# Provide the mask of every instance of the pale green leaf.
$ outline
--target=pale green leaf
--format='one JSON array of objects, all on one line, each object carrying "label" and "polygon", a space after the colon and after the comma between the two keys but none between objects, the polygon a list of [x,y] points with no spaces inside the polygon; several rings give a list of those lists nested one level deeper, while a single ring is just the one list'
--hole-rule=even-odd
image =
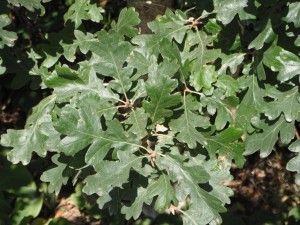
[{"label": "pale green leaf", "polygon": [[101,14],[102,12],[103,14],[104,10],[96,5],[97,4],[91,4],[89,0],[76,0],[70,7],[67,12],[64,16],[64,20],[67,22],[68,21],[74,22],[75,28],[77,28],[81,25],[83,20],[90,20],[96,22],[100,22],[103,18]]},{"label": "pale green leaf", "polygon": [[[25,0],[7,0],[8,2],[9,3],[10,3],[18,7],[23,6],[30,11],[34,11],[36,9],[42,9],[40,10],[44,11],[44,8],[41,3],[42,1],[42,0],[29,0],[31,1]],[[45,2],[45,0],[43,0],[43,2]]]},{"label": "pale green leaf", "polygon": [[137,13],[134,8],[125,8],[120,12],[117,23],[113,22],[112,25],[111,24],[113,30],[122,35],[125,35],[129,37],[133,37],[137,35],[138,34],[138,30],[136,27],[140,22],[140,20]]},{"label": "pale green leaf", "polygon": [[225,25],[231,22],[235,16],[237,14],[241,12],[247,5],[247,0],[213,0],[214,5],[214,9],[217,14],[217,20],[221,21]]},{"label": "pale green leaf", "polygon": [[287,15],[283,20],[290,23],[294,23],[295,27],[298,28],[300,27],[300,3],[298,2],[292,2],[294,3],[289,3],[289,11]]},{"label": "pale green leaf", "polygon": [[239,65],[243,62],[245,54],[243,53],[236,53],[234,54],[228,55],[222,54],[221,58],[222,60],[222,65],[220,69],[218,70],[218,74],[227,74],[227,69],[228,67],[232,75],[233,74],[237,71]]},{"label": "pale green leaf", "polygon": [[57,154],[51,157],[52,161],[57,166],[46,171],[40,176],[41,181],[49,183],[48,188],[49,193],[53,193],[53,192],[57,195],[58,195],[63,184],[65,186],[69,178],[62,173],[66,170],[67,165],[58,161],[60,154]]},{"label": "pale green leaf", "polygon": [[274,40],[275,36],[276,36],[272,28],[271,20],[268,20],[268,21],[263,31],[259,33],[259,35],[249,44],[248,49],[255,48],[257,50],[261,49],[264,45],[264,43],[269,43]]},{"label": "pale green leaf", "polygon": [[22,162],[24,165],[28,164],[32,156],[32,153],[35,152],[41,157],[45,157],[48,149],[47,141],[52,138],[56,139],[57,134],[51,125],[50,128],[48,122],[51,122],[51,117],[49,113],[52,111],[55,103],[56,97],[55,95],[51,95],[40,102],[37,106],[33,108],[33,112],[27,120],[26,124],[25,129],[21,130],[8,130],[7,133],[1,136],[1,145],[9,147],[13,147],[8,156],[9,160],[14,163]]},{"label": "pale green leaf", "polygon": [[4,15],[0,15],[0,49],[1,49],[6,45],[10,47],[14,45],[14,43],[17,39],[17,34],[14,32],[5,30],[2,28],[10,24],[11,22],[8,16],[9,15],[2,14]]},{"label": "pale green leaf", "polygon": [[130,132],[134,133],[137,137],[141,139],[147,135],[146,127],[148,120],[148,114],[145,113],[144,109],[140,108],[137,108],[131,112],[128,118],[125,122],[126,124],[130,124],[132,125],[129,130]]}]

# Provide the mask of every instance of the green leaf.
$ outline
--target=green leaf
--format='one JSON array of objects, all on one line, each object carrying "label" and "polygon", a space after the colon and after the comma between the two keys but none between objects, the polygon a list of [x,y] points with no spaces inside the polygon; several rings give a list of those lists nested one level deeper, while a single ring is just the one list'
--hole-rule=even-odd
[{"label": "green leaf", "polygon": [[264,43],[268,43],[272,42],[275,38],[276,36],[272,28],[271,20],[269,19],[263,31],[259,33],[259,35],[249,44],[248,49],[255,48],[257,50],[261,49],[264,45]]},{"label": "green leaf", "polygon": [[290,171],[300,173],[300,144],[300,140],[298,140],[294,142],[289,146],[289,150],[293,152],[298,153],[297,155],[288,162],[286,168]]},{"label": "green leaf", "polygon": [[284,50],[283,49],[280,53],[276,58],[281,65],[278,76],[278,79],[281,81],[286,81],[291,79],[295,76],[299,75],[300,74],[299,70],[300,70],[300,57],[288,51]]},{"label": "green leaf", "polygon": [[123,69],[123,65],[128,57],[132,50],[132,46],[129,42],[119,41],[118,35],[114,33],[108,33],[103,30],[99,32],[98,39],[99,39],[97,43],[94,42],[90,44],[90,50],[99,56],[97,64],[94,65],[96,72],[100,73],[106,76],[110,76],[116,80],[112,81],[116,89],[116,87],[120,88],[119,92],[124,94],[126,97],[126,93],[131,86],[130,76],[132,75],[132,69],[128,67],[124,68]]},{"label": "green leaf", "polygon": [[77,28],[82,24],[82,20],[90,20],[94,22],[100,22],[103,18],[101,14],[102,12],[103,14],[104,10],[96,5],[97,4],[90,4],[90,0],[76,0],[70,7],[67,12],[64,16],[65,21],[71,20],[70,21],[74,22],[75,26],[75,28]]},{"label": "green leaf", "polygon": [[164,122],[165,118],[173,115],[173,111],[169,108],[177,105],[180,101],[180,93],[170,94],[177,86],[177,80],[171,79],[167,76],[163,74],[159,74],[149,78],[146,83],[146,90],[149,97],[151,101],[144,101],[143,104],[145,111],[149,113],[153,124],[158,124]]},{"label": "green leaf", "polygon": [[[59,119],[56,123],[55,127],[58,131],[67,136],[62,139],[58,145],[59,150],[67,155],[73,155],[80,151],[84,148],[89,146],[85,159],[87,164],[93,165],[101,162],[110,149],[127,150],[131,152],[136,151],[139,147],[139,141],[136,136],[129,132],[125,132],[119,121],[115,120],[109,120],[105,122],[108,129],[104,131],[100,122],[100,118],[106,111],[105,105],[101,104],[100,98],[92,93],[84,95],[77,99],[74,106],[68,105],[63,108],[59,115]],[[115,114],[117,107],[109,112],[108,115]],[[94,106],[98,105],[98,107]]]},{"label": "green leaf", "polygon": [[172,181],[177,183],[175,191],[178,201],[185,201],[188,196],[190,197],[190,202],[188,210],[182,211],[183,215],[183,220],[185,225],[204,225],[210,222],[214,219],[221,221],[220,212],[224,212],[225,208],[222,206],[222,202],[208,192],[199,187],[198,183],[204,183],[209,181],[210,177],[203,167],[199,165],[195,166],[185,166],[180,158],[176,156],[168,154],[169,155],[160,155],[156,160],[157,165],[168,172],[170,176]]},{"label": "green leaf", "polygon": [[175,198],[175,193],[168,176],[164,174],[162,174],[159,178],[155,180],[151,180],[148,185],[147,188],[139,187],[138,190],[137,196],[133,203],[129,206],[123,206],[121,212],[125,214],[126,215],[126,219],[131,219],[129,218],[133,217],[133,219],[137,219],[140,215],[144,204],[150,205],[152,203],[154,196],[158,196],[156,200],[155,201],[155,206],[154,204],[155,210],[156,210],[161,213],[165,211],[169,207],[171,203]]},{"label": "green leaf", "polygon": [[203,69],[200,70],[191,76],[192,81],[193,79],[193,84],[192,84],[196,91],[200,91],[202,88],[205,89],[210,90],[212,86],[213,83],[216,82],[217,78],[217,74],[214,68],[214,66],[208,65],[209,66],[204,66]]},{"label": "green leaf", "polygon": [[117,23],[113,22],[112,25],[111,24],[113,30],[122,35],[125,35],[129,37],[133,37],[137,35],[138,33],[138,29],[134,27],[137,26],[140,22],[140,20],[137,13],[134,8],[125,8],[120,12]]},{"label": "green leaf", "polygon": [[49,114],[53,109],[55,103],[56,97],[55,95],[51,95],[40,102],[37,106],[33,108],[33,112],[27,120],[25,129],[21,130],[8,130],[7,133],[1,136],[1,145],[9,147],[13,147],[8,156],[9,160],[14,163],[22,162],[24,165],[28,164],[32,156],[32,153],[35,152],[41,157],[45,157],[48,149],[48,145],[47,141],[52,139],[57,139],[57,134],[50,123],[51,123],[51,118]]},{"label": "green leaf", "polygon": [[299,72],[300,66],[300,60],[299,56],[280,47],[275,44],[273,44],[265,53],[264,52],[263,63],[267,66],[273,71],[279,72],[277,77],[281,82],[287,81],[300,74]]},{"label": "green leaf", "polygon": [[118,157],[118,161],[108,161],[104,160],[95,167],[97,173],[93,175],[88,176],[84,181],[85,185],[83,189],[83,192],[89,195],[93,194],[97,194],[99,196],[108,196],[109,192],[114,188],[123,186],[123,184],[127,183],[129,178],[129,173],[133,167],[136,171],[140,168],[142,160],[145,156],[137,157],[132,154],[128,154],[127,152],[118,151],[117,155]]},{"label": "green leaf", "polygon": [[12,217],[10,218],[10,222],[14,225],[18,225],[24,223],[24,224],[28,224],[31,218],[34,218],[38,216],[41,211],[43,204],[43,199],[42,195],[37,196],[31,195],[33,196],[26,196],[18,197],[15,202],[15,207],[13,212],[12,213]]},{"label": "green leaf", "polygon": [[61,43],[62,46],[64,50],[64,52],[63,54],[68,61],[73,62],[76,58],[76,52],[79,47],[80,51],[84,54],[88,54],[87,53],[91,47],[90,48],[90,44],[97,41],[93,34],[89,33],[84,34],[83,32],[79,30],[75,30],[74,33],[74,35],[76,39],[71,43]]},{"label": "green leaf", "polygon": [[140,139],[141,139],[147,135],[146,127],[148,120],[148,114],[145,113],[144,109],[140,108],[137,108],[131,112],[127,120],[126,119],[126,124],[130,124],[132,125],[129,130],[129,131],[133,133]]},{"label": "green leaf", "polygon": [[148,23],[149,28],[154,32],[154,35],[150,35],[144,34],[135,36],[132,40],[132,44],[133,43],[139,46],[138,51],[144,55],[148,59],[153,55],[157,57],[159,53],[160,43],[164,38],[166,38],[171,41],[174,39],[179,43],[182,43],[185,35],[189,27],[185,25],[187,21],[186,15],[179,11],[176,11],[174,14],[171,10],[167,9],[165,15],[156,20],[152,22]]},{"label": "green leaf", "polygon": [[289,3],[289,11],[286,17],[283,18],[283,20],[289,23],[294,23],[295,27],[298,28],[300,27],[300,20],[299,22],[300,14],[300,4],[299,2],[295,2],[293,3]]},{"label": "green leaf", "polygon": [[197,104],[199,108],[200,107],[198,102],[194,101],[188,94],[188,96],[184,96],[182,100],[183,102],[183,108],[184,112],[181,116],[180,118],[172,120],[169,125],[172,130],[176,135],[176,139],[180,141],[180,142],[187,143],[188,147],[192,149],[196,147],[198,142],[199,143],[205,146],[207,143],[203,135],[195,128],[198,127],[206,128],[211,125],[208,118],[200,115],[193,112],[191,111],[197,109]]},{"label": "green leaf", "polygon": [[[9,3],[10,3],[18,7],[23,6],[30,11],[34,11],[36,9],[42,9],[40,10],[44,11],[44,8],[41,3],[42,0],[33,0],[29,1],[25,0],[7,0],[8,2]],[[42,1],[45,2],[45,0]]]},{"label": "green leaf", "polygon": [[217,14],[216,18],[220,21],[225,25],[231,22],[235,16],[237,14],[242,12],[243,10],[247,5],[247,0],[213,0],[214,6],[214,10]]},{"label": "green leaf", "polygon": [[243,157],[244,145],[243,143],[237,141],[243,134],[243,130],[232,127],[230,127],[215,136],[209,137],[207,139],[208,144],[207,147],[208,151],[211,157],[213,157],[217,154],[221,157],[225,157],[226,159],[230,161],[234,158],[236,165],[240,168],[242,167],[245,161],[245,158]]},{"label": "green leaf", "polygon": [[0,16],[0,49],[1,49],[6,45],[10,47],[12,47],[17,39],[17,34],[15,32],[3,30],[5,29],[2,28],[10,24],[11,22],[8,16],[8,15],[3,14],[1,15]]},{"label": "green leaf", "polygon": [[285,120],[283,116],[282,116],[274,121],[263,121],[256,117],[254,117],[251,121],[255,127],[260,128],[263,132],[253,134],[247,137],[246,141],[245,150],[245,155],[249,155],[259,150],[260,150],[260,157],[267,157],[272,151],[273,147],[278,139],[280,132],[281,141],[284,143],[289,143],[294,137],[294,127],[293,123],[289,123]]},{"label": "green leaf", "polygon": [[218,89],[218,90],[224,93],[226,97],[232,96],[236,96],[236,92],[237,94],[239,90],[240,89],[238,81],[231,77],[232,76],[226,75],[219,75],[218,78],[217,82],[213,85],[219,88]]},{"label": "green leaf", "polygon": [[210,97],[203,96],[201,103],[202,101],[203,106],[207,106],[207,110],[210,115],[216,115],[215,121],[215,125],[217,130],[221,130],[225,127],[227,123],[232,124],[233,124],[235,120],[235,116],[236,106],[238,105],[239,101],[237,97],[232,96],[225,99],[223,99],[223,96],[218,96],[214,95]]},{"label": "green leaf", "polygon": [[282,112],[283,113],[287,122],[291,122],[297,119],[299,111],[300,105],[300,96],[298,91],[298,87],[295,87],[287,91],[279,91],[278,89],[272,88],[271,88],[266,91],[266,95],[273,99],[273,101],[266,103],[262,110],[269,120],[274,120],[280,116]]},{"label": "green leaf", "polygon": [[221,59],[222,57],[222,65],[218,72],[218,74],[226,74],[227,69],[228,67],[232,75],[233,74],[237,71],[239,65],[243,62],[245,54],[241,53],[235,53],[237,54],[226,55],[222,54]]},{"label": "green leaf", "polygon": [[62,163],[58,161],[60,155],[58,154],[55,155],[51,157],[52,161],[57,166],[44,172],[40,177],[41,181],[45,182],[49,182],[48,189],[49,194],[54,192],[57,196],[58,195],[62,186],[62,185],[66,185],[67,181],[68,181],[69,177],[66,177],[63,173],[65,170],[67,166],[65,163]]},{"label": "green leaf", "polygon": [[236,112],[236,124],[237,128],[241,128],[245,131],[249,131],[253,130],[253,129],[250,122],[253,117],[258,115],[261,111],[261,110],[265,103],[263,99],[265,95],[264,90],[259,87],[257,82],[257,78],[253,75],[252,76],[245,78],[244,79],[248,89],[239,106]]}]

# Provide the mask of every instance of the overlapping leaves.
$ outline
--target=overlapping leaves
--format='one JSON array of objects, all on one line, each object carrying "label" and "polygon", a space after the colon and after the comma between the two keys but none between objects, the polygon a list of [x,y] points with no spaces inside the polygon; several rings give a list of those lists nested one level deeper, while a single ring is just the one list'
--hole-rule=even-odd
[{"label": "overlapping leaves", "polygon": [[[74,183],[80,178],[84,183],[83,193],[97,195],[100,208],[111,207],[124,213],[127,219],[137,219],[142,213],[144,204],[151,205],[161,213],[167,210],[182,215],[184,225],[215,224],[221,222],[220,213],[225,211],[225,204],[230,203],[231,190],[221,184],[231,179],[228,166],[233,160],[240,168],[245,163],[244,155],[259,151],[262,157],[268,157],[280,137],[282,143],[289,144],[294,137],[294,123],[299,121],[299,51],[292,48],[285,49],[273,26],[274,18],[267,19],[252,33],[246,28],[254,17],[246,12],[259,11],[260,4],[251,5],[245,0],[213,1],[216,20],[210,20],[210,26],[195,25],[195,20],[180,11],[173,12],[168,10],[165,15],[148,24],[153,34],[139,35],[135,27],[139,22],[138,14],[132,8],[121,11],[118,22],[113,22],[111,31],[102,30],[94,34],[86,32],[82,25],[83,20],[100,21],[102,9],[86,0],[80,0],[73,4],[65,16],[65,20],[73,22],[76,31],[66,22],[66,29],[56,34],[49,35],[49,45],[40,45],[36,52],[37,62],[31,73],[40,75],[46,87],[53,89],[53,93],[34,108],[23,131],[10,130],[1,137],[1,144],[12,148],[8,158],[15,163],[29,164],[33,151],[43,158],[49,151],[56,152],[52,159],[56,166],[45,172],[40,179],[49,183],[49,190],[57,194],[68,179],[65,173],[73,177]],[[298,3],[290,3],[288,13],[281,23],[292,24],[297,28]],[[227,39],[230,44],[222,45],[222,31],[235,24],[241,30],[238,35]],[[298,155],[287,164],[287,169],[299,173]],[[298,141],[290,146],[290,150],[298,153]],[[245,39],[245,29],[251,33]],[[63,157],[73,158],[72,163]]]}]

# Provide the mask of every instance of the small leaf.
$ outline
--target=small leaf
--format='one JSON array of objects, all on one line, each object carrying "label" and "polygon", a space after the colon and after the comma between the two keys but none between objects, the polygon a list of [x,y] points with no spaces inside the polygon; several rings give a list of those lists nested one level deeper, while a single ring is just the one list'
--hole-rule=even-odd
[{"label": "small leaf", "polygon": [[101,14],[105,11],[102,8],[98,7],[94,4],[90,4],[90,0],[76,0],[71,6],[68,10],[66,14],[64,16],[65,21],[71,20],[70,21],[74,22],[75,26],[75,28],[77,28],[82,24],[82,20],[90,20],[96,22],[100,22],[103,18]]},{"label": "small leaf", "polygon": [[245,54],[241,53],[235,53],[237,54],[225,55],[223,54],[221,57],[222,61],[222,65],[218,72],[218,74],[227,74],[226,72],[227,68],[229,68],[232,75],[233,74],[237,71],[238,66],[243,62]]},{"label": "small leaf", "polygon": [[68,181],[69,177],[66,177],[63,173],[65,170],[67,166],[67,165],[58,161],[58,159],[60,155],[59,154],[55,154],[57,155],[52,156],[52,162],[57,165],[57,166],[44,172],[40,177],[41,181],[45,182],[49,182],[48,189],[49,193],[53,193],[53,192],[57,195],[58,195],[62,186],[62,185],[66,185],[67,181]]},{"label": "small leaf", "polygon": [[264,45],[264,43],[269,43],[274,40],[275,36],[276,36],[272,28],[271,20],[269,19],[267,24],[263,31],[259,33],[259,35],[249,44],[248,49],[255,48],[257,50],[261,49]]},{"label": "small leaf", "polygon": [[216,82],[217,78],[217,74],[213,66],[207,65],[209,66],[205,66],[200,70],[191,76],[192,81],[193,79],[193,84],[192,84],[196,91],[200,91],[202,88],[205,89],[210,90],[212,86],[213,83]]},{"label": "small leaf", "polygon": [[125,35],[129,37],[133,37],[137,35],[138,33],[138,29],[134,27],[137,26],[140,22],[140,20],[137,13],[134,8],[125,8],[120,12],[117,23],[113,22],[112,25],[111,24],[113,30],[122,35]]},{"label": "small leaf", "polygon": [[236,108],[234,108],[238,105],[239,101],[237,97],[232,96],[225,99],[222,99],[222,95],[221,97],[217,97],[217,95],[213,95],[215,96],[207,97],[205,96],[202,98],[202,102],[203,106],[207,106],[207,110],[210,115],[216,115],[215,121],[215,125],[217,130],[222,130],[225,126],[227,123],[232,124],[234,124],[235,120],[235,112]]},{"label": "small leaf", "polygon": [[10,24],[11,22],[8,16],[9,15],[2,14],[4,15],[0,15],[0,49],[1,49],[6,45],[10,47],[12,47],[17,39],[17,34],[15,32],[3,30],[5,29],[2,28]]},{"label": "small leaf", "polygon": [[146,127],[148,119],[148,116],[142,108],[137,108],[131,112],[129,117],[128,118],[125,122],[127,124],[132,124],[132,125],[129,130],[131,132],[138,136],[137,137],[141,139],[147,135]]},{"label": "small leaf", "polygon": [[287,15],[283,20],[289,23],[294,23],[295,27],[298,28],[300,27],[300,20],[299,22],[300,14],[300,4],[299,2],[295,2],[293,3],[289,3],[289,11]]}]

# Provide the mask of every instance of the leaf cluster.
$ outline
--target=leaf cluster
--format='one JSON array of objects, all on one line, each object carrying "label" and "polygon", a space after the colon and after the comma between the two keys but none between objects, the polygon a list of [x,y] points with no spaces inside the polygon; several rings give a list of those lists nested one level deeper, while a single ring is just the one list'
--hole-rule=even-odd
[{"label": "leaf cluster", "polygon": [[[48,43],[39,46],[28,53],[36,61],[30,73],[41,77],[41,86],[53,89],[52,94],[41,101],[32,111],[23,130],[8,130],[7,134],[1,136],[1,145],[13,148],[7,158],[14,163],[29,164],[34,154],[44,157],[51,152],[54,167],[42,173],[41,180],[49,183],[49,191],[58,194],[67,181],[84,183],[83,193],[96,196],[100,209],[108,208],[112,214],[120,212],[128,218],[136,219],[141,215],[144,205],[149,205],[159,212],[177,213],[182,215],[183,224],[221,224],[220,213],[225,212],[225,205],[230,203],[231,189],[223,185],[232,179],[229,171],[232,161],[240,168],[246,163],[244,156],[260,151],[260,157],[268,157],[278,140],[289,145],[295,138],[295,126],[299,121],[300,100],[299,95],[299,17],[300,3],[287,1],[257,1],[217,0],[199,3],[199,18],[188,17],[187,12],[167,10],[165,14],[148,24],[153,34],[139,34],[136,27],[140,21],[137,14],[133,8],[124,9],[109,30],[90,32],[84,29],[83,19],[100,23],[102,9],[88,0],[80,0],[73,4],[65,15],[65,28],[57,33],[48,35]],[[298,155],[287,164],[287,169],[300,173]],[[299,145],[297,140],[290,147],[291,151],[299,153]],[[14,35],[0,30],[0,37]],[[12,45],[9,41],[1,41],[2,45]]]}]

